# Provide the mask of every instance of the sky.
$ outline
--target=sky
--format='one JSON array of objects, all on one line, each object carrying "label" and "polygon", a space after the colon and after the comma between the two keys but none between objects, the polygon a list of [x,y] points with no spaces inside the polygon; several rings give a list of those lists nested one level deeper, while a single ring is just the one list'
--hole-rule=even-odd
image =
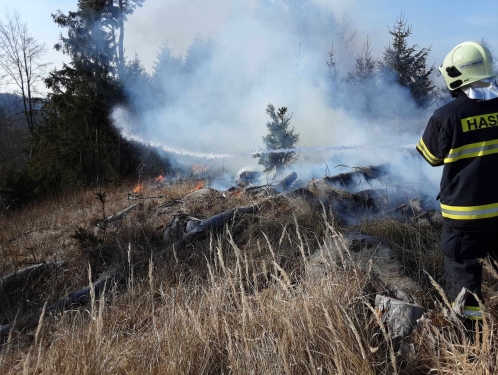
[{"label": "sky", "polygon": [[[413,1],[389,0],[311,0],[330,8],[338,15],[347,13],[358,30],[358,41],[361,45],[368,35],[375,55],[380,56],[385,46],[389,45],[390,37],[387,32],[402,11],[412,28],[411,43],[432,48],[429,63],[438,66],[446,54],[458,43],[468,40],[487,39],[493,49],[498,53],[498,2],[494,0],[482,0],[478,2],[472,2],[456,0],[450,2],[422,0]],[[238,7],[245,9],[253,0],[224,0],[226,7],[209,7],[204,5],[210,0],[146,0],[143,7],[130,17],[126,27],[125,47],[128,56],[138,54],[147,68],[151,70],[159,48],[165,43],[178,54],[183,54],[188,46],[196,35],[215,36],[220,26],[230,15],[232,10]],[[40,42],[45,43],[47,48],[46,61],[60,67],[63,54],[54,50],[53,46],[57,41],[62,30],[52,21],[51,14],[58,10],[64,12],[77,9],[77,0],[19,0],[15,2],[8,0],[0,0],[0,10],[2,17],[7,9],[16,9],[20,14],[22,20],[27,23],[30,31]]]}]

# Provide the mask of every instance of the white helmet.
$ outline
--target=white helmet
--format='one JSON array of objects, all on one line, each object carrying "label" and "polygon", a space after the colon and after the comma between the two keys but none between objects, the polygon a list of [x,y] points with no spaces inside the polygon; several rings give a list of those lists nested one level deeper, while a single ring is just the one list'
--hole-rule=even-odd
[{"label": "white helmet", "polygon": [[439,68],[439,71],[443,76],[447,85],[450,90],[455,90],[462,86],[467,85],[480,80],[496,76],[493,67],[492,56],[488,48],[476,42],[464,42],[454,47],[445,58],[442,64]]}]

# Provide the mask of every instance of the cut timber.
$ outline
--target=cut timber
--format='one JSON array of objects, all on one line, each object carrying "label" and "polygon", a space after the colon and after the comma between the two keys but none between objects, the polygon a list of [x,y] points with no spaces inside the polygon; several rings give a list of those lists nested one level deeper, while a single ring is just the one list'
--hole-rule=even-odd
[{"label": "cut timber", "polygon": [[367,181],[379,178],[386,175],[387,164],[382,164],[384,165],[365,167],[361,168],[357,168],[353,171],[345,173],[341,173],[337,175],[328,177],[330,176],[323,177],[326,181],[337,186],[348,188],[352,186],[357,184],[358,180],[362,178]]},{"label": "cut timber", "polygon": [[199,222],[194,226],[192,230],[184,234],[181,239],[177,240],[174,244],[175,250],[181,249],[193,241],[208,235],[212,231],[218,230],[229,224],[233,224],[238,217],[245,215],[254,214],[267,207],[273,206],[276,200],[281,199],[287,199],[280,195],[278,195],[273,197],[267,198],[260,202],[250,206],[234,208],[220,213]]},{"label": "cut timber", "polygon": [[[88,286],[69,294],[60,300],[50,305],[45,308],[45,315],[61,312],[69,308],[81,305],[87,302],[92,289],[93,288],[96,297],[96,299],[105,288],[109,288],[112,284],[117,283],[124,279],[125,273],[116,273],[102,278],[93,283],[92,288]],[[39,319],[41,314],[41,310],[34,313],[32,313],[16,321],[15,326],[21,329],[27,329],[34,328],[39,323]],[[6,324],[1,326],[0,327],[0,337],[8,336],[13,324]]]},{"label": "cut timber", "polygon": [[411,334],[419,319],[420,319],[426,310],[422,307],[417,305],[404,302],[381,295],[376,295],[375,302],[375,308],[381,315],[382,322],[387,325],[391,336],[394,340],[401,340],[406,338]]},{"label": "cut timber", "polygon": [[361,193],[353,193],[339,188],[322,179],[312,179],[308,186],[309,191],[319,198],[321,202],[327,206],[335,202],[343,205],[352,206],[356,206],[360,205],[368,208],[374,204],[373,200],[368,195],[364,195]]},{"label": "cut timber", "polygon": [[0,278],[0,290],[9,290],[21,285],[23,286],[41,277],[51,271],[63,266],[66,263],[62,262],[53,262],[51,263],[42,263],[31,266],[17,271],[4,277]]},{"label": "cut timber", "polygon": [[139,203],[137,203],[115,214],[108,217],[104,220],[101,221],[98,225],[99,228],[106,227],[104,226],[112,222],[122,220],[125,216],[139,205]]},{"label": "cut timber", "polygon": [[257,213],[260,209],[260,205],[256,204],[251,206],[236,208],[223,212],[201,221],[194,227],[194,229],[184,234],[182,238],[175,243],[175,249],[183,248],[185,245],[210,233],[210,231],[219,229],[232,222],[238,216]]},{"label": "cut timber", "polygon": [[275,190],[279,193],[285,192],[289,187],[293,183],[297,180],[298,176],[297,173],[293,172],[286,177],[282,180],[276,185],[275,186]]}]

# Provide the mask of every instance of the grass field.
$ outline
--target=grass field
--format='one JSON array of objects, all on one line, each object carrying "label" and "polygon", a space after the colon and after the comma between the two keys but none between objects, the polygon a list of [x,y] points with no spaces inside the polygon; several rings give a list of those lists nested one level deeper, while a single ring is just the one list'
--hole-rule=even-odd
[{"label": "grass field", "polygon": [[[282,198],[269,201],[242,195],[226,198],[215,196],[209,199],[186,201],[180,200],[195,187],[195,183],[185,182],[169,187],[145,187],[144,196],[168,196],[162,198],[139,200],[139,206],[122,220],[99,230],[94,229],[99,220],[138,202],[126,200],[132,185],[105,189],[105,203],[96,199],[95,191],[87,191],[48,200],[0,218],[0,275],[4,276],[29,265],[44,262],[65,261],[64,267],[29,284],[2,293],[1,324],[14,323],[14,328],[1,346],[0,367],[2,374],[375,374],[494,374],[498,369],[498,310],[497,306],[498,276],[487,263],[484,290],[487,299],[482,327],[474,340],[462,324],[446,319],[443,314],[444,300],[434,283],[443,284],[442,257],[438,251],[439,228],[390,220],[362,223],[354,228],[387,240],[403,264],[404,272],[423,287],[422,301],[429,311],[411,336],[414,352],[412,357],[398,355],[378,312],[372,307],[379,288],[372,274],[350,262],[322,261],[320,275],[310,273],[310,254],[320,250],[326,254],[345,246],[341,238],[342,227],[332,215],[311,209],[303,200]],[[243,217],[235,224],[188,245],[181,255],[172,250],[164,254],[163,232],[173,217],[203,219],[231,208],[250,205],[258,201],[263,208],[256,214]],[[88,304],[57,314],[41,314],[38,326],[24,328],[15,324],[25,313],[38,309],[106,275],[128,268],[137,261],[147,265],[130,272],[123,284],[108,286],[103,293],[92,293]]]}]

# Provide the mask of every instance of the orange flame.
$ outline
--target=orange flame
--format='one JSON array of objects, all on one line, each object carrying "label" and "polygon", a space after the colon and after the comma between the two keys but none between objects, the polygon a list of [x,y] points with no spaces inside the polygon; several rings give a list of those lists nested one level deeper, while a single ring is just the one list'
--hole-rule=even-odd
[{"label": "orange flame", "polygon": [[163,182],[165,179],[166,178],[162,175],[158,175],[160,176],[156,177],[155,182]]},{"label": "orange flame", "polygon": [[196,184],[198,185],[188,193],[190,193],[193,192],[197,190],[203,189],[205,186],[205,185],[204,181],[200,181]]},{"label": "orange flame", "polygon": [[143,185],[142,184],[138,184],[133,190],[133,193],[140,194],[138,193],[142,193],[143,189]]},{"label": "orange flame", "polygon": [[238,196],[242,194],[242,191],[240,189],[236,188],[232,188],[228,190],[227,190],[225,194],[226,194],[226,197],[234,197]]},{"label": "orange flame", "polygon": [[206,166],[199,165],[196,165],[192,166],[192,174],[201,174],[209,170],[210,167]]}]

